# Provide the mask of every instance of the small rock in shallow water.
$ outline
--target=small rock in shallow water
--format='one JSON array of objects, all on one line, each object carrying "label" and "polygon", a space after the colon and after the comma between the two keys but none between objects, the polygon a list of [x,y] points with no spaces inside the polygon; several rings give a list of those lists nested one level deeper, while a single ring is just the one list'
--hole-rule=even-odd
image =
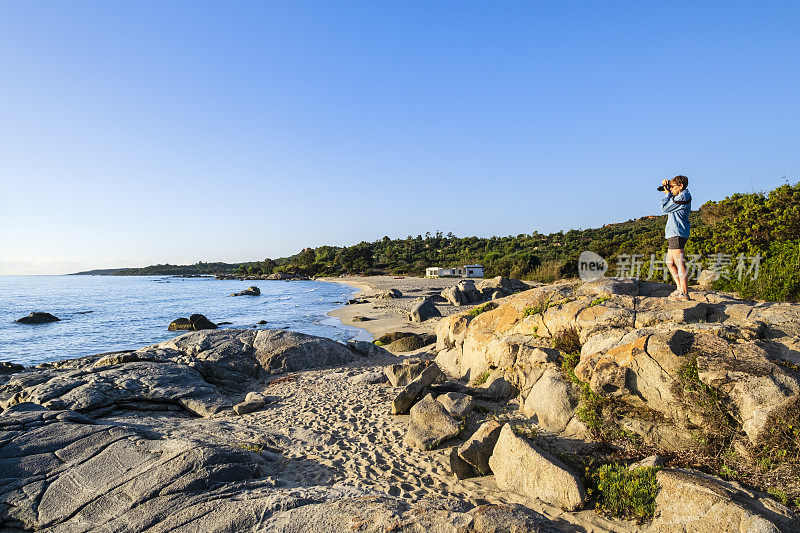
[{"label": "small rock in shallow water", "polygon": [[255,286],[250,287],[237,293],[230,294],[230,296],[258,296],[262,293],[259,288]]},{"label": "small rock in shallow water", "polygon": [[21,318],[15,321],[18,323],[25,324],[41,324],[53,322],[61,320],[50,313],[42,312],[33,312],[29,315]]},{"label": "small rock in shallow water", "polygon": [[212,329],[217,329],[217,325],[207,319],[204,315],[198,314],[192,314],[189,319],[181,318],[175,320],[168,326],[168,331],[178,331],[182,330],[191,331],[207,330]]}]

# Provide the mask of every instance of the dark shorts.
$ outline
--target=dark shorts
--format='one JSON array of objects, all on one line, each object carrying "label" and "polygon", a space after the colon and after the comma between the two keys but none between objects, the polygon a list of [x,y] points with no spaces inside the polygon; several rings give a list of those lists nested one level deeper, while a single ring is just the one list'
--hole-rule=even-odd
[{"label": "dark shorts", "polygon": [[668,244],[668,249],[684,249],[686,242],[689,239],[677,236],[667,238]]}]

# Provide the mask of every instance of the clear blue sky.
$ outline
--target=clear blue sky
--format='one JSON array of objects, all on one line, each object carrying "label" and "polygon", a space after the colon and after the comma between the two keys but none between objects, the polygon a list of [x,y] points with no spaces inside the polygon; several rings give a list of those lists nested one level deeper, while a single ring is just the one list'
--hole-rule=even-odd
[{"label": "clear blue sky", "polygon": [[287,256],[307,246],[340,245],[437,231],[484,236],[591,227],[659,212],[658,181],[682,172],[689,176],[695,206],[733,193],[765,190],[800,179],[800,58],[798,2],[500,2],[345,1],[267,2],[1,2],[0,18],[0,273],[62,273],[88,268],[221,260],[238,261]]}]

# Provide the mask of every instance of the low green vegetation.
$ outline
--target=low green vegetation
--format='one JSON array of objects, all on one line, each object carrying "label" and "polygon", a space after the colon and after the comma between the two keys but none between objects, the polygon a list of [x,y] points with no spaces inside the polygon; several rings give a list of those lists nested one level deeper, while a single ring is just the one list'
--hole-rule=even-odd
[{"label": "low green vegetation", "polygon": [[757,454],[760,460],[767,460],[778,463],[791,463],[800,465],[800,399],[796,399],[772,415],[757,446]]},{"label": "low green vegetation", "polygon": [[589,304],[589,308],[594,306],[599,305],[610,299],[610,296],[603,296],[595,299]]},{"label": "low green vegetation", "polygon": [[703,419],[702,436],[698,436],[698,442],[707,448],[708,453],[717,455],[726,449],[731,443],[736,434],[736,422],[722,405],[722,399],[719,391],[702,382],[699,378],[697,354],[691,354],[678,371],[678,388],[676,396],[698,413]]},{"label": "low green vegetation", "polygon": [[652,519],[656,506],[655,501],[658,490],[656,478],[657,468],[651,467],[641,467],[630,470],[624,466],[616,464],[601,465],[592,476],[598,492],[598,499],[597,510],[611,516],[627,519],[636,519],[639,523]]},{"label": "low green vegetation", "polygon": [[610,400],[599,395],[592,391],[589,384],[581,382],[581,391],[579,404],[576,413],[579,419],[595,434],[605,438],[604,431],[611,427],[608,422],[604,420],[603,411]]},{"label": "low green vegetation", "polygon": [[614,426],[604,419],[603,409],[610,404],[611,400],[603,397],[592,391],[588,383],[581,381],[576,375],[574,370],[580,360],[580,345],[578,344],[577,349],[565,353],[561,365],[563,375],[571,382],[579,386],[580,390],[580,398],[576,413],[578,417],[587,427],[590,431],[599,437],[606,438],[609,436],[604,434],[610,428]]},{"label": "low green vegetation", "polygon": [[472,385],[475,386],[479,386],[487,382],[489,376],[490,376],[491,372],[487,370],[478,376],[472,381]]},{"label": "low green vegetation", "polygon": [[529,316],[533,316],[537,315],[542,314],[550,307],[550,301],[549,297],[547,298],[541,298],[532,305],[524,308],[522,316],[524,318]]},{"label": "low green vegetation", "polygon": [[573,351],[565,354],[561,366],[563,374],[571,381],[575,383],[580,383],[580,382],[574,372],[575,368],[580,361],[580,351]]},{"label": "low green vegetation", "polygon": [[493,310],[493,309],[497,308],[497,304],[494,302],[489,302],[479,306],[474,307],[467,312],[467,316],[475,317],[487,311]]},{"label": "low green vegetation", "polygon": [[754,453],[759,470],[757,477],[761,477],[768,486],[767,492],[783,503],[788,505],[793,504],[796,511],[800,511],[800,399],[796,399],[772,414],[766,425],[767,429],[763,432],[754,448]]}]

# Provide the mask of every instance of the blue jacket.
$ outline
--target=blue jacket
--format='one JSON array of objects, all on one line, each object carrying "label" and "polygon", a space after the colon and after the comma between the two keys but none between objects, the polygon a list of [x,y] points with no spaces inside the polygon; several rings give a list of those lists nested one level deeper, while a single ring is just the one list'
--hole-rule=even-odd
[{"label": "blue jacket", "polygon": [[667,213],[668,217],[665,229],[665,238],[678,236],[689,239],[690,229],[689,214],[691,211],[691,196],[688,190],[683,190],[677,195],[673,197],[671,193],[662,199],[662,211]]}]

